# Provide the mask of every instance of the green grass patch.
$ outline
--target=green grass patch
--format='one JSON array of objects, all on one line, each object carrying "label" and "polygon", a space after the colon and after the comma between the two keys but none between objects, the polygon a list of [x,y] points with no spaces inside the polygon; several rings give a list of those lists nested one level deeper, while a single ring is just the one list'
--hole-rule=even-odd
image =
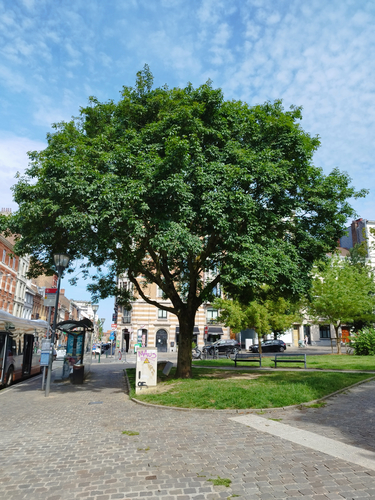
[{"label": "green grass patch", "polygon": [[[330,372],[281,371],[231,371],[193,368],[193,379],[173,379],[174,369],[169,379],[158,384],[158,393],[136,395],[137,399],[151,403],[170,406],[189,408],[226,409],[269,408],[296,405],[312,401],[371,377],[370,374]],[[135,378],[135,369],[128,369],[129,380]]]},{"label": "green grass patch", "polygon": [[121,433],[125,435],[132,436],[139,435],[139,432],[135,431],[124,431]]},{"label": "green grass patch", "polygon": [[[307,355],[306,358],[307,364],[307,368],[324,369],[351,370],[361,370],[365,371],[370,370],[375,370],[375,356],[365,356],[349,355],[345,354],[341,355],[334,354],[320,355]],[[234,361],[227,359],[217,359],[213,360],[193,360],[193,366],[206,366],[215,367],[213,366],[224,367],[229,366],[234,368]],[[267,355],[262,358],[262,367],[267,368],[271,368],[275,366],[271,359],[274,359],[274,355]],[[292,364],[293,368],[304,367],[302,364],[278,363],[278,367],[286,368],[290,368]],[[257,368],[251,363],[241,362],[237,362],[237,367]],[[287,350],[284,354],[288,354]],[[300,354],[305,354],[304,352]]]},{"label": "green grass patch", "polygon": [[226,478],[221,478],[219,475],[218,478],[214,479],[208,479],[207,481],[211,482],[216,486],[222,486],[229,487],[232,481],[230,479]]}]

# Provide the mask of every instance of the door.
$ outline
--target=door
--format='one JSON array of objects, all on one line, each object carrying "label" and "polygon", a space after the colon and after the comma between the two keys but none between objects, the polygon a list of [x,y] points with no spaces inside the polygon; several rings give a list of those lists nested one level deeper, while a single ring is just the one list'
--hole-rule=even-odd
[{"label": "door", "polygon": [[167,332],[163,329],[161,329],[157,331],[156,336],[156,345],[158,352],[167,352],[167,342],[168,336]]},{"label": "door", "polygon": [[3,379],[5,375],[6,353],[6,334],[0,334],[0,386],[3,382]]},{"label": "door", "polygon": [[124,335],[125,347],[125,351],[126,353],[129,352],[130,342],[130,333],[126,331],[122,334]]},{"label": "door", "polygon": [[342,326],[342,342],[347,343],[350,341],[350,331],[349,327]]},{"label": "door", "polygon": [[31,370],[32,358],[33,350],[34,336],[32,335],[24,335],[24,346],[23,357],[22,374],[22,378],[31,374]]},{"label": "door", "polygon": [[307,336],[307,344],[311,345],[311,333],[310,326],[308,325],[304,325],[304,342]]}]

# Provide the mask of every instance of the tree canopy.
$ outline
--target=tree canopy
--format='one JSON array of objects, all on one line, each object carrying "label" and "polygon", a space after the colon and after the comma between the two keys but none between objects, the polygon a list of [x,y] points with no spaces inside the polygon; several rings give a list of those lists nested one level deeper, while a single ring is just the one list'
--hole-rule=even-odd
[{"label": "tree canopy", "polygon": [[[259,352],[262,353],[261,344],[262,336],[273,333],[276,339],[276,337],[292,327],[293,323],[300,320],[299,307],[299,303],[292,303],[286,300],[282,297],[274,297],[266,292],[259,294],[256,300],[244,303],[237,299],[231,300],[219,298],[214,301],[213,305],[221,310],[219,320],[236,332],[247,329],[254,329],[258,335],[259,347]],[[262,299],[261,295],[265,296]]]},{"label": "tree canopy", "polygon": [[[313,154],[319,145],[319,139],[311,136],[300,127],[301,109],[297,107],[284,111],[281,100],[252,106],[240,101],[225,101],[221,89],[214,89],[210,81],[195,89],[190,83],[184,88],[152,88],[153,76],[146,65],[138,74],[135,87],[124,87],[119,101],[100,102],[92,96],[77,118],[53,125],[54,132],[47,135],[48,145],[43,151],[29,153],[29,168],[14,187],[14,197],[20,208],[15,214],[1,221],[1,227],[21,236],[15,247],[16,252],[34,256],[32,272],[38,274],[52,267],[52,253],[63,250],[73,259],[85,257],[92,266],[107,266],[90,288],[96,298],[119,294],[116,277],[126,270],[138,294],[147,302],[178,315],[180,327],[177,375],[187,378],[191,373],[191,344],[195,314],[200,305],[212,299],[215,286],[220,282],[233,292],[245,289],[249,292],[269,282],[286,296],[303,294],[310,286],[308,274],[314,261],[334,248],[348,217],[354,215],[347,199],[365,194],[355,191],[348,176],[335,168],[328,176],[312,163]],[[156,283],[171,302],[170,307],[163,306],[146,296],[139,281],[140,276],[144,283]],[[130,297],[124,292],[120,299],[125,303]]]},{"label": "tree canopy", "polygon": [[368,322],[375,322],[375,286],[374,275],[370,267],[365,265],[359,265],[350,259],[344,259],[336,255],[323,264],[323,268],[317,271],[312,286],[312,299],[309,305],[308,312],[315,321],[321,323],[328,322],[334,326],[336,335],[338,353],[342,352],[340,346],[341,337],[339,330],[342,324],[352,324],[359,321]]}]

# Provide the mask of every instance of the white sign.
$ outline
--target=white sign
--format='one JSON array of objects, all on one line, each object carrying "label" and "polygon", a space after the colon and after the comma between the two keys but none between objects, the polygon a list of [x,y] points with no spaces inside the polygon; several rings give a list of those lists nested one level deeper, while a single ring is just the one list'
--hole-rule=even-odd
[{"label": "white sign", "polygon": [[137,349],[136,374],[136,393],[147,392],[147,388],[154,387],[157,385],[157,349],[142,348]]}]

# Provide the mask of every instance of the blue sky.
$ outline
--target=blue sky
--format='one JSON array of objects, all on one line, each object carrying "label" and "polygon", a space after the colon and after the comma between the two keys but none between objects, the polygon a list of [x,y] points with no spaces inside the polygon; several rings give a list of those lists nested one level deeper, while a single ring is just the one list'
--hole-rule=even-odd
[{"label": "blue sky", "polygon": [[[350,173],[355,187],[371,189],[367,198],[352,203],[360,217],[375,219],[375,105],[375,2],[362,0],[231,0],[88,0],[0,0],[0,206],[17,210],[10,189],[17,171],[23,172],[27,166],[27,151],[44,149],[46,135],[51,129],[51,124],[78,115],[79,107],[86,105],[88,96],[95,95],[99,100],[118,99],[122,85],[133,86],[136,72],[148,63],[154,75],[154,85],[184,86],[189,81],[198,86],[210,78],[215,87],[222,87],[226,99],[239,99],[252,104],[282,98],[286,108],[293,104],[303,107],[303,127],[312,134],[320,136],[322,144],[314,160],[326,173],[337,167]],[[89,296],[85,291],[86,282],[80,282],[79,286],[72,289],[66,284],[67,297],[88,300]],[[109,328],[113,302],[111,298],[100,305],[99,317],[106,317],[105,327]]]}]

